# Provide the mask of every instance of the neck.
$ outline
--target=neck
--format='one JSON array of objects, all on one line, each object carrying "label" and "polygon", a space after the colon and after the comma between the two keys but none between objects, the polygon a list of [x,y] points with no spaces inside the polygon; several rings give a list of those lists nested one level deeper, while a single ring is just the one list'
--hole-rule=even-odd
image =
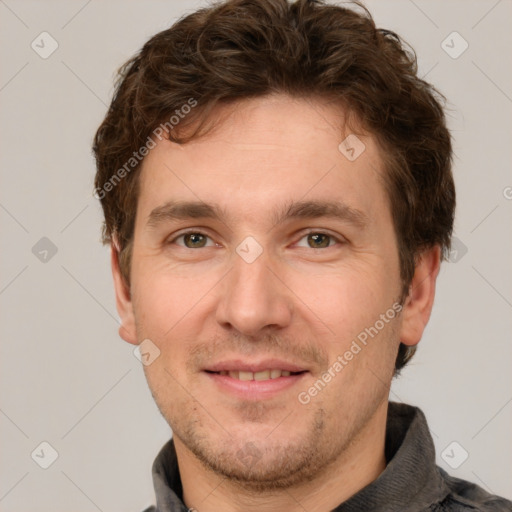
[{"label": "neck", "polygon": [[320,512],[331,511],[376,479],[386,467],[384,447],[388,401],[384,401],[378,409],[370,421],[349,446],[330,466],[326,467],[314,479],[297,486],[265,493],[252,493],[242,489],[222,475],[218,475],[203,466],[178,438],[174,438],[183,490],[183,500],[190,509],[202,512],[211,512],[221,510],[228,512],[275,512],[285,510],[292,512]]}]

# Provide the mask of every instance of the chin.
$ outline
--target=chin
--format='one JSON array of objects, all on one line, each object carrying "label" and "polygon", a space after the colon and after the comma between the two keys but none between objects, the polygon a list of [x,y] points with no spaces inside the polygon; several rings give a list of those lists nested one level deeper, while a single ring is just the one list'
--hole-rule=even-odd
[{"label": "chin", "polygon": [[281,417],[281,425],[278,420],[262,430],[261,425],[251,425],[248,429],[241,425],[234,429],[228,429],[220,436],[206,426],[199,423],[190,423],[185,430],[173,429],[174,435],[201,463],[206,469],[226,478],[236,485],[248,491],[258,492],[289,488],[317,477],[328,464],[336,459],[343,447],[339,446],[337,450],[333,448],[330,438],[325,431],[324,412],[320,408],[308,422],[304,421],[301,425],[301,431],[290,431],[291,423],[286,421],[287,416]]}]

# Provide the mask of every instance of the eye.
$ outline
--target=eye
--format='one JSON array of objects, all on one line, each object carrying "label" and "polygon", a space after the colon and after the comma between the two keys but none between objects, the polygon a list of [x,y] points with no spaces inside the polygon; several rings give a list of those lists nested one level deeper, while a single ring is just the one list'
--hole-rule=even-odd
[{"label": "eye", "polygon": [[[168,243],[178,243],[176,244],[190,249],[201,248],[208,246],[212,246],[215,245],[212,240],[210,244],[206,243],[209,239],[208,236],[200,232],[194,231],[190,231],[177,236]],[[179,240],[183,240],[183,244],[176,242]]]},{"label": "eye", "polygon": [[[341,240],[327,233],[319,232],[310,232],[301,238],[297,245],[299,246],[312,248],[319,249],[327,248],[335,244],[330,242],[337,242],[341,243]],[[306,238],[306,245],[301,244],[300,241],[304,240]]]},{"label": "eye", "polygon": [[[210,238],[208,235],[198,231],[190,231],[181,234],[169,241],[179,246],[191,249],[195,249],[214,246],[216,245]],[[310,232],[302,237],[297,244],[297,246],[306,247],[317,249],[325,249],[342,242],[340,239],[330,234],[322,232]],[[301,240],[306,240],[305,244]]]}]

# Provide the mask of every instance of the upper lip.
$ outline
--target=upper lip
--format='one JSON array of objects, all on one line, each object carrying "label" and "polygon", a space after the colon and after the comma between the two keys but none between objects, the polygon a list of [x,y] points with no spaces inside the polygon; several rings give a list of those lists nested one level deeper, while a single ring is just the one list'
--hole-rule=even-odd
[{"label": "upper lip", "polygon": [[257,362],[250,362],[239,360],[228,360],[209,365],[205,370],[206,371],[216,372],[225,371],[244,371],[256,373],[262,371],[276,369],[293,372],[300,372],[307,371],[306,368],[300,366],[289,362],[278,359],[268,359]]}]

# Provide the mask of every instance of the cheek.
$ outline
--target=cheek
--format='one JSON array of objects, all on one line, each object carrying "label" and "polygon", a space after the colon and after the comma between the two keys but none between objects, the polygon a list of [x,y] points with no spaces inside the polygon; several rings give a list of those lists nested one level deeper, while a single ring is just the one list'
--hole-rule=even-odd
[{"label": "cheek", "polygon": [[133,282],[134,309],[139,323],[160,337],[171,334],[181,321],[200,310],[200,300],[215,282],[214,276],[196,275],[192,270],[186,275],[158,265],[158,261],[154,261],[153,265],[149,260],[147,265],[141,266]]},{"label": "cheek", "polygon": [[190,358],[190,352],[200,339],[205,338],[212,324],[208,323],[214,307],[214,288],[219,279],[218,275],[201,273],[197,275],[192,271],[188,273],[189,277],[177,274],[166,268],[160,267],[156,261],[154,265],[147,265],[144,271],[140,271],[133,283],[134,309],[138,340],[149,339],[159,348],[161,355],[154,363],[144,369],[152,390],[166,382],[165,387],[180,392],[173,377],[179,382],[189,381],[192,376],[187,371],[187,363]]},{"label": "cheek", "polygon": [[311,325],[322,323],[329,326],[336,343],[344,344],[348,340],[355,336],[364,328],[374,324],[381,314],[391,308],[396,298],[393,291],[398,288],[398,283],[393,280],[393,276],[376,266],[347,266],[335,271],[331,269],[318,273],[295,272],[289,275],[289,286],[300,300],[296,302],[298,307],[311,321]]}]

